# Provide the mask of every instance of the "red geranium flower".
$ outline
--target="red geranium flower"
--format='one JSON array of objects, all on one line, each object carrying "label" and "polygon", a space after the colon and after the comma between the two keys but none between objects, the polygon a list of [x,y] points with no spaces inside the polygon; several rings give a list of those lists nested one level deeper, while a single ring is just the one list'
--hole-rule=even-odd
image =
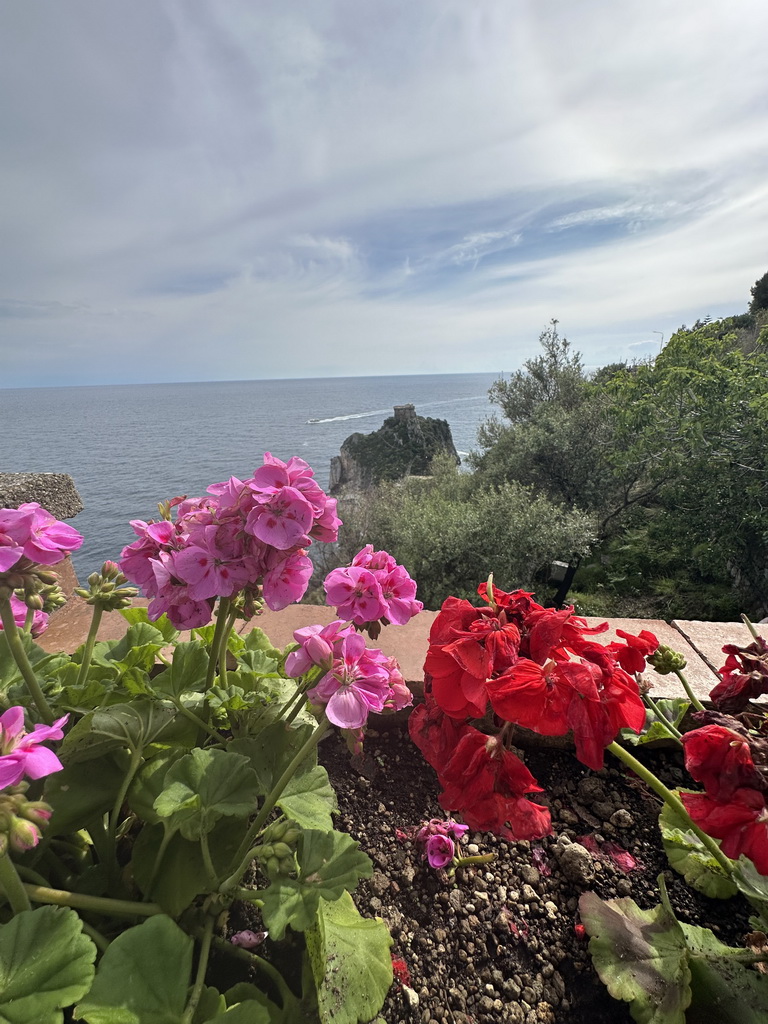
[{"label": "red geranium flower", "polygon": [[622,630],[616,629],[616,635],[627,641],[626,645],[613,642],[610,646],[621,666],[625,671],[632,674],[642,672],[646,664],[646,659],[659,648],[659,640],[654,634],[647,630],[643,630],[636,636]]},{"label": "red geranium flower", "polygon": [[742,853],[751,859],[760,874],[768,875],[768,812],[763,795],[753,788],[740,788],[735,791],[727,803],[717,801],[705,794],[680,792],[680,797],[692,820],[706,833],[721,840],[721,849],[726,856],[736,860]]},{"label": "red geranium flower", "polygon": [[762,778],[754,764],[748,742],[741,736],[731,730],[718,725],[708,725],[685,734],[682,739],[684,748],[686,769],[695,780],[703,784],[708,796],[717,801],[722,802],[730,800],[734,792],[741,787],[763,789]]},{"label": "red geranium flower", "polygon": [[731,644],[723,646],[723,652],[727,654],[726,663],[720,671],[723,680],[714,687],[710,694],[710,699],[720,711],[731,714],[735,714],[743,710],[750,700],[768,692],[768,646],[762,638],[758,638],[746,648]]}]

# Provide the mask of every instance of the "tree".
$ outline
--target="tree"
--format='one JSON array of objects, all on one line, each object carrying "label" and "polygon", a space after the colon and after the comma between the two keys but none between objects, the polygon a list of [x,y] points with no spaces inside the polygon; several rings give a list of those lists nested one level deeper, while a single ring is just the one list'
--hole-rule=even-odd
[{"label": "tree", "polygon": [[768,272],[755,282],[751,290],[751,300],[749,306],[749,311],[752,315],[760,310],[768,309]]}]

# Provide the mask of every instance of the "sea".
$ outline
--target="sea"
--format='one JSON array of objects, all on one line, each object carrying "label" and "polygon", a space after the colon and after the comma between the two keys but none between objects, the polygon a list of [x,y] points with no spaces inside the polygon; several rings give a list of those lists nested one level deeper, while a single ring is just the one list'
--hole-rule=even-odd
[{"label": "sea", "polygon": [[85,509],[71,522],[86,538],[73,560],[81,580],[108,559],[116,559],[124,546],[135,539],[129,520],[157,518],[157,502],[180,495],[203,495],[208,485],[236,476],[246,478],[262,463],[265,450],[284,460],[296,455],[310,463],[321,486],[327,487],[331,460],[350,433],[375,431],[399,404],[413,403],[419,415],[448,420],[460,456],[476,447],[477,427],[493,412],[487,393],[498,374],[477,374],[386,376],[7,389],[0,389],[0,472],[58,472],[72,475]]}]

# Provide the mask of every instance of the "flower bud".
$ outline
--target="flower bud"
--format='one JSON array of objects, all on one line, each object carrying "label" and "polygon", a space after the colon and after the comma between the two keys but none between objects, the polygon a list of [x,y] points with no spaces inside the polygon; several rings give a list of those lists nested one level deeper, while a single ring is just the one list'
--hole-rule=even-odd
[{"label": "flower bud", "polygon": [[102,577],[106,580],[115,580],[120,573],[119,567],[114,561],[106,561],[103,565],[101,571]]},{"label": "flower bud", "polygon": [[11,848],[20,853],[25,852],[35,847],[41,839],[41,834],[36,825],[29,821],[17,818],[13,818],[8,835]]},{"label": "flower bud", "polygon": [[301,834],[301,829],[295,826],[287,829],[283,836],[283,842],[292,847],[298,840]]},{"label": "flower bud", "polygon": [[97,572],[94,571],[88,576],[87,581],[92,588],[98,586],[101,582],[101,575]]},{"label": "flower bud", "polygon": [[59,576],[54,572],[49,570],[39,569],[36,572],[37,577],[44,586],[53,586],[59,584]]},{"label": "flower bud", "polygon": [[38,826],[43,826],[47,824],[52,815],[52,807],[48,804],[42,801],[26,802],[20,809],[19,813],[22,817]]},{"label": "flower bud", "polygon": [[660,645],[655,653],[647,657],[648,664],[652,665],[658,673],[664,675],[684,669],[687,663],[686,658],[681,653],[677,652],[665,645]]},{"label": "flower bud", "polygon": [[293,852],[290,846],[283,842],[278,842],[274,844],[274,855],[282,860],[292,856]]},{"label": "flower bud", "polygon": [[44,607],[44,598],[39,594],[28,594],[25,598],[26,607],[34,611],[42,611]]}]

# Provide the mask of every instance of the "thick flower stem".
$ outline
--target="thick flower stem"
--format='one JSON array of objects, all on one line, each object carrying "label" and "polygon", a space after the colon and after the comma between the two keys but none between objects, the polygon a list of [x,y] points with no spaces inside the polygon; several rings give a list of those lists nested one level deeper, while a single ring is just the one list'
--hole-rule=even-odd
[{"label": "thick flower stem", "polygon": [[485,864],[490,863],[494,860],[495,854],[491,853],[480,855],[473,855],[465,857],[461,856],[457,858],[456,863],[457,868],[473,865]]},{"label": "thick flower stem", "polygon": [[284,1008],[288,1006],[293,998],[291,992],[279,971],[268,961],[256,954],[241,947],[232,944],[214,935],[213,942],[217,949],[259,969],[267,977],[271,980],[280,994]]},{"label": "thick flower stem", "polygon": [[693,692],[689,683],[680,669],[673,669],[674,672],[677,676],[682,684],[691,703],[697,711],[704,711],[705,708]]},{"label": "thick flower stem", "polygon": [[15,622],[9,598],[0,598],[0,615],[8,646],[40,715],[44,722],[49,725],[54,722],[54,715],[44,695],[28,658]]},{"label": "thick flower stem", "polygon": [[179,712],[190,721],[194,723],[197,727],[207,733],[209,737],[214,739],[219,743],[222,738],[221,734],[183,704],[180,698],[172,698],[174,704]]},{"label": "thick flower stem", "polygon": [[672,723],[668,721],[659,709],[656,703],[650,695],[646,693],[644,700],[656,716],[658,722],[665,728],[672,738],[681,743],[682,734]]},{"label": "thick flower stem", "polygon": [[691,818],[681,800],[670,790],[647,768],[630,753],[614,741],[605,748],[620,759],[654,791],[686,823],[686,828],[695,834],[715,859],[728,877],[733,875],[734,866],[732,862],[722,851],[714,839],[701,829]]},{"label": "thick flower stem", "polygon": [[32,902],[62,906],[91,911],[108,916],[127,916],[148,917],[163,913],[162,907],[156,903],[145,903],[94,896],[25,883],[23,887],[28,897]]},{"label": "thick flower stem", "polygon": [[103,609],[100,604],[96,603],[93,607],[91,622],[86,640],[81,663],[76,683],[77,687],[85,684],[91,663],[98,630],[103,613]]},{"label": "thick flower stem", "polygon": [[206,690],[211,688],[216,674],[216,670],[220,651],[222,634],[225,632],[227,622],[229,602],[225,597],[220,599],[216,624],[209,654],[209,661],[206,679]]},{"label": "thick flower stem", "polygon": [[221,884],[219,891],[225,893],[238,884],[250,861],[250,848],[286,787],[311,750],[315,748],[330,726],[328,719],[323,717],[316,728],[291,761],[266,798],[257,816],[241,844],[236,856],[238,867],[234,873]]},{"label": "thick flower stem", "polygon": [[128,791],[135,775],[141,765],[142,757],[142,750],[136,750],[132,752],[128,769],[123,779],[110,816],[108,835],[113,851],[115,847],[117,828],[119,821],[119,816]]},{"label": "thick flower stem", "polygon": [[213,915],[209,912],[206,919],[202,937],[197,971],[194,984],[183,1016],[181,1024],[191,1024],[201,997],[204,985],[211,945],[215,920]]},{"label": "thick flower stem", "polygon": [[21,881],[14,865],[7,853],[0,855],[0,888],[5,893],[14,915],[31,909],[30,901],[24,885]]},{"label": "thick flower stem", "polygon": [[744,623],[747,627],[751,635],[755,640],[759,639],[759,636],[754,626],[751,621],[746,614],[742,613],[741,618]]}]

